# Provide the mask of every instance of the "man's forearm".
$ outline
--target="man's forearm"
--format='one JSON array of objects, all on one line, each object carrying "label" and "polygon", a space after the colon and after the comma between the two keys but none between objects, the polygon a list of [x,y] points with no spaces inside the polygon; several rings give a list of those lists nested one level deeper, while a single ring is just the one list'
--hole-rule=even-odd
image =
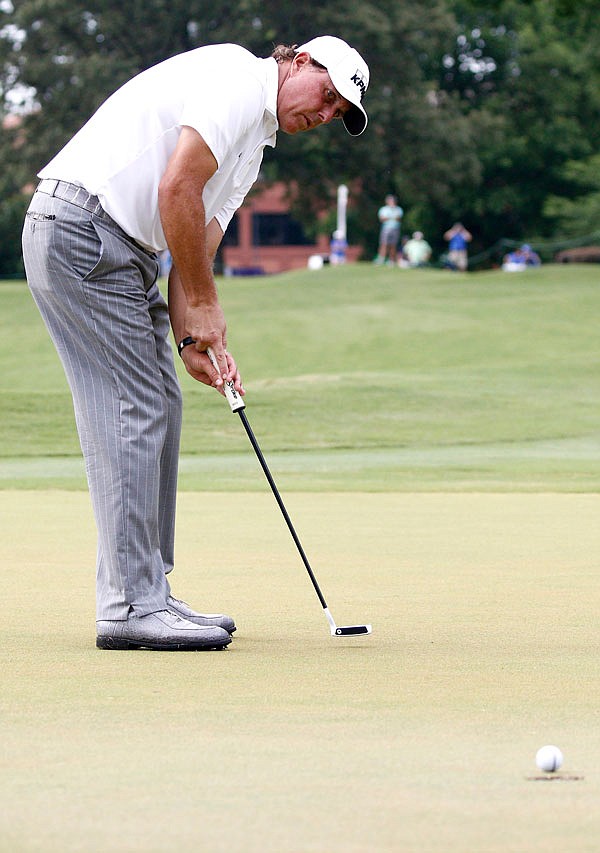
[{"label": "man's forearm", "polygon": [[185,336],[185,314],[187,306],[186,298],[179,275],[174,264],[170,271],[168,281],[168,306],[171,325],[176,343],[179,343]]},{"label": "man's forearm", "polygon": [[184,290],[189,309],[218,303],[212,269],[212,258],[207,236],[206,217],[203,199],[204,188],[219,167],[214,156],[198,132],[189,127],[184,127],[174,152],[170,159],[158,189],[158,205],[164,233]]},{"label": "man's forearm", "polygon": [[[168,294],[169,313],[174,336],[178,343],[185,335],[185,314],[188,305],[187,298],[177,266],[174,262],[169,275]],[[206,253],[211,269],[223,235],[222,229],[214,218],[206,227]]]},{"label": "man's forearm", "polygon": [[217,294],[212,269],[212,259],[209,255],[205,222],[205,212],[202,197],[188,185],[169,185],[161,188],[159,199],[161,219],[166,239],[185,294],[187,304],[190,308],[217,302]]},{"label": "man's forearm", "polygon": [[[219,301],[212,268],[212,255],[218,245],[211,227],[207,228],[203,194],[206,184],[219,168],[216,159],[200,134],[192,128],[184,126],[159,186],[158,201],[162,226],[175,266],[170,288],[172,292],[171,320],[177,338],[190,336],[196,343],[195,348],[200,354],[211,346],[221,373],[213,378],[222,384],[222,378],[230,373],[226,355],[226,322]],[[211,372],[213,368],[203,355]]]}]

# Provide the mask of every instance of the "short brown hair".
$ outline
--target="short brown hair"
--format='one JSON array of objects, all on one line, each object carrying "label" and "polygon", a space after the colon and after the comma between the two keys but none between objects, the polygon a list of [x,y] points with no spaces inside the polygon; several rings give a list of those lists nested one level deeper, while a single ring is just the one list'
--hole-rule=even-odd
[{"label": "short brown hair", "polygon": [[[293,45],[289,46],[280,44],[275,47],[271,55],[279,64],[289,61],[291,63],[297,54],[297,45]],[[324,66],[311,58],[311,64],[317,68],[326,70]]]},{"label": "short brown hair", "polygon": [[275,47],[271,55],[272,58],[275,58],[278,63],[282,63],[286,61],[292,61],[296,54],[295,46],[288,46],[280,44]]}]

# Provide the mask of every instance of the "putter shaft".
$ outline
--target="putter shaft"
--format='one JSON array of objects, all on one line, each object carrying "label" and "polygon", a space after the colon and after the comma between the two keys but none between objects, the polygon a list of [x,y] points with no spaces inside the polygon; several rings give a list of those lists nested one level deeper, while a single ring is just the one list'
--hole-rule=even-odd
[{"label": "putter shaft", "polygon": [[323,608],[327,611],[327,605],[295,529],[271,474],[265,459],[243,409],[238,409],[237,412],[243,424],[250,441],[280,509],[299,553]]},{"label": "putter shaft", "polygon": [[[243,425],[289,530],[321,604],[330,627],[331,636],[353,636],[372,633],[372,625],[343,626],[339,627],[335,624],[301,543],[293,525],[265,459],[245,413],[245,404],[242,398],[237,392],[232,381],[226,381],[223,389],[231,410],[239,415]],[[208,347],[207,354],[213,366],[219,370],[213,351]]]}]

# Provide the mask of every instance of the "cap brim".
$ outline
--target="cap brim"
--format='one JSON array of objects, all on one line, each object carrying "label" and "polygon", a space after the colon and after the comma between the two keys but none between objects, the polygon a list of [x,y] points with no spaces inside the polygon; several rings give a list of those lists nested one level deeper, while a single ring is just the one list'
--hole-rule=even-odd
[{"label": "cap brim", "polygon": [[365,112],[359,107],[353,104],[343,117],[343,123],[348,133],[352,136],[357,136],[362,134],[367,125],[367,117]]}]

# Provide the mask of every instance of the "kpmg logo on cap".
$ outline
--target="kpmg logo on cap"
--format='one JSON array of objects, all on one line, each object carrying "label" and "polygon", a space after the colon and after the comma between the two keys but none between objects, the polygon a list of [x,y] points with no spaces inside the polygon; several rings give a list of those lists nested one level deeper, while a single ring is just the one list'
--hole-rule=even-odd
[{"label": "kpmg logo on cap", "polygon": [[357,68],[356,70],[350,79],[351,84],[352,83],[360,89],[360,96],[361,102],[364,97],[367,90],[367,85],[365,82],[365,75]]},{"label": "kpmg logo on cap", "polygon": [[351,82],[355,84],[359,88],[361,93],[360,96],[361,102],[367,89],[367,85],[365,81],[365,77],[359,69],[356,69],[355,73],[351,78]]}]

